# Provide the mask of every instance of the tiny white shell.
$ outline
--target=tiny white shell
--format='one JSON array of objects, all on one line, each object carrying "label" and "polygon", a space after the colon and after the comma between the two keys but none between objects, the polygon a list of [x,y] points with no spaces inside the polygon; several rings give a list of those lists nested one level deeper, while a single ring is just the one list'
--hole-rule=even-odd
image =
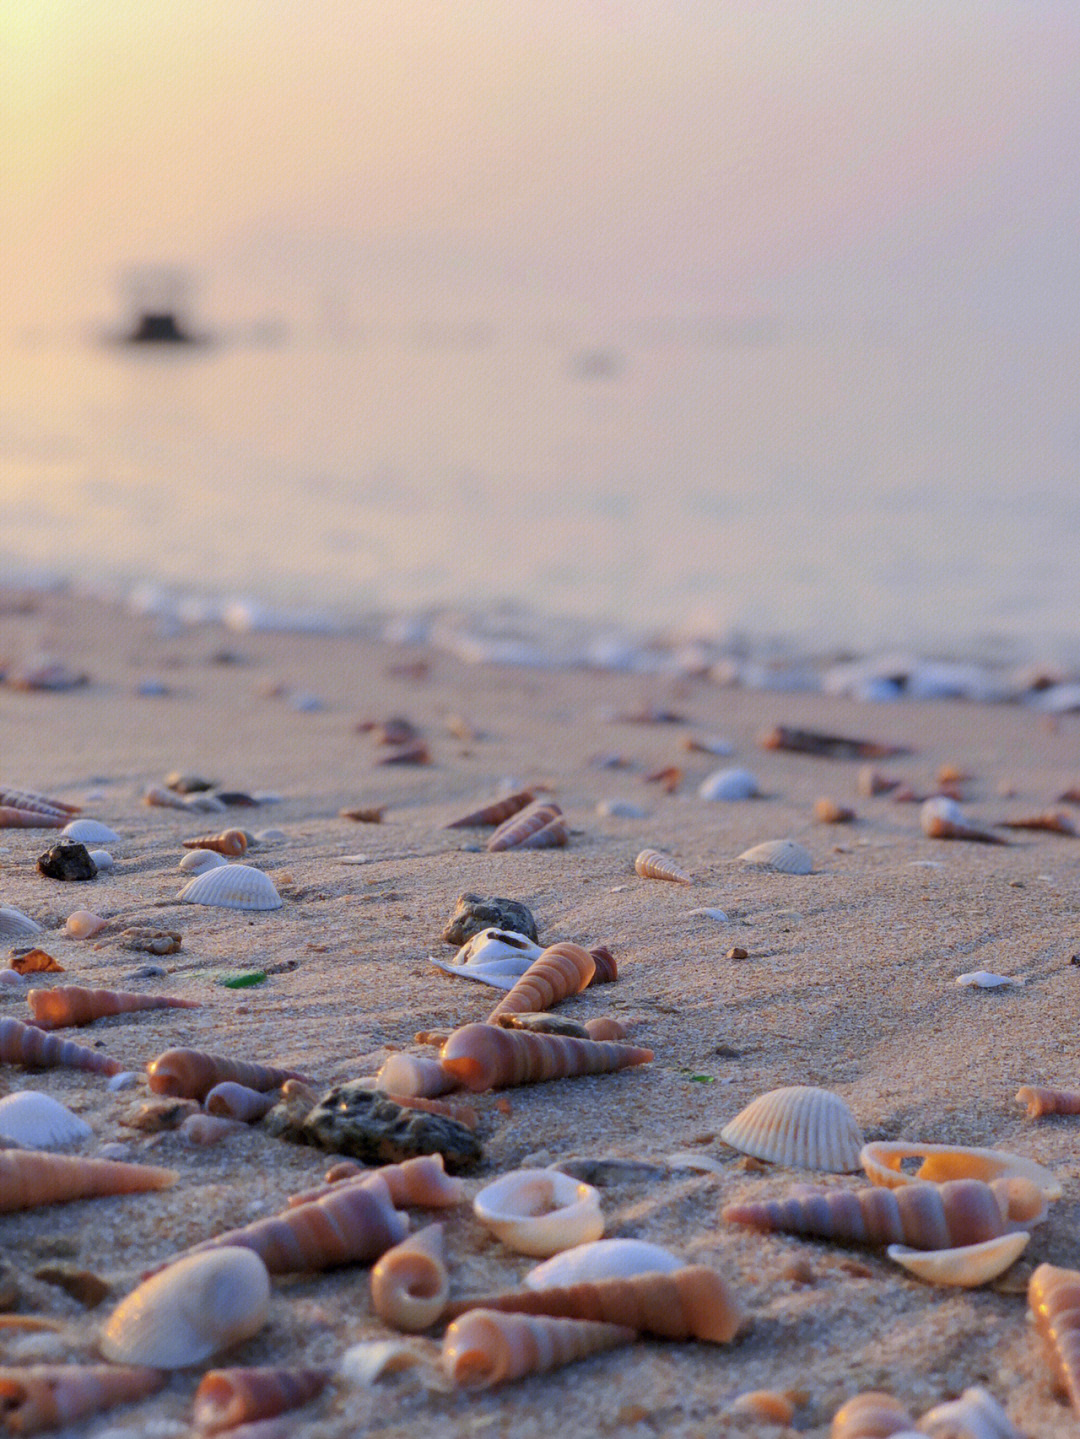
[{"label": "tiny white shell", "polygon": [[803,846],[789,839],[780,839],[761,843],[743,852],[738,858],[742,861],[760,869],[795,875],[804,875],[812,872],[813,862],[811,855]]},{"label": "tiny white shell", "polygon": [[647,810],[631,801],[619,799],[608,799],[599,801],[596,806],[596,815],[601,818],[629,818],[634,819],[647,817]]},{"label": "tiny white shell", "polygon": [[88,818],[80,818],[70,822],[60,832],[64,838],[86,844],[90,842],[108,843],[121,841],[121,836],[101,822]]},{"label": "tiny white shell", "polygon": [[193,876],[204,873],[208,870],[221,867],[227,863],[226,858],[215,851],[203,849],[196,849],[187,852],[179,863],[180,870]]},{"label": "tiny white shell", "polygon": [[28,916],[14,907],[0,906],[0,939],[15,938],[26,935],[40,932],[42,927]]},{"label": "tiny white shell", "polygon": [[859,1170],[863,1136],[851,1110],[841,1098],[825,1090],[809,1086],[790,1086],[768,1092],[755,1099],[721,1130],[721,1139],[732,1147],[757,1158],[791,1167],[846,1173]]},{"label": "tiny white shell", "polygon": [[736,767],[717,770],[706,778],[699,786],[698,793],[700,798],[710,801],[735,801],[748,799],[760,795],[760,790],[756,777],[748,770]]},{"label": "tiny white shell", "polygon": [[0,1138],[19,1147],[34,1149],[56,1148],[92,1137],[93,1131],[86,1123],[63,1105],[44,1093],[26,1089],[0,1098]]},{"label": "tiny white shell", "polygon": [[686,912],[691,916],[703,916],[708,917],[718,922],[729,922],[729,917],[722,909],[705,907],[692,909]]},{"label": "tiny white shell", "polygon": [[1024,1439],[997,1402],[985,1389],[973,1387],[964,1391],[959,1399],[936,1406],[921,1417],[918,1427],[919,1433],[932,1439],[954,1439],[957,1435],[967,1439]]},{"label": "tiny white shell", "polygon": [[941,1250],[918,1250],[897,1243],[887,1247],[887,1253],[890,1258],[918,1277],[932,1284],[960,1287],[978,1287],[1001,1275],[1021,1254],[1030,1240],[1030,1232],[1020,1231],[995,1237],[981,1243]]},{"label": "tiny white shell", "polygon": [[261,871],[246,865],[235,863],[208,870],[199,875],[180,892],[178,899],[187,902],[246,911],[273,910],[282,907],[282,901],[269,877]]},{"label": "tiny white shell", "polygon": [[89,850],[90,857],[99,872],[111,870],[115,866],[115,861],[110,852],[104,849],[97,848]]},{"label": "tiny white shell", "polygon": [[985,970],[979,970],[959,975],[955,981],[957,986],[985,988],[994,988],[1012,985],[1020,985],[1024,984],[1024,979],[1005,976]]},{"label": "tiny white shell", "polygon": [[345,1351],[338,1362],[338,1373],[345,1382],[364,1387],[369,1386],[386,1374],[397,1372],[423,1362],[432,1346],[431,1341],[419,1339],[395,1339],[362,1340]]},{"label": "tiny white shell", "polygon": [[475,1216],[512,1250],[538,1257],[546,1257],[600,1237],[604,1227],[599,1191],[556,1170],[525,1169],[508,1173],[481,1190],[473,1201]]},{"label": "tiny white shell", "polygon": [[685,1262],[659,1246],[635,1239],[609,1238],[582,1244],[561,1252],[529,1271],[523,1281],[526,1287],[537,1290],[611,1278],[627,1278],[639,1273],[672,1272],[683,1267]]}]

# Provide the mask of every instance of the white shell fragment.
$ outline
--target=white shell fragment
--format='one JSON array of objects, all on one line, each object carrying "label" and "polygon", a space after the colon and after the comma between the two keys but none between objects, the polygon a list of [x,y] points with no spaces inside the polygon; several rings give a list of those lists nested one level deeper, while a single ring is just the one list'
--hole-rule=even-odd
[{"label": "white shell fragment", "polygon": [[193,880],[179,893],[178,898],[186,902],[245,911],[273,910],[282,907],[282,901],[269,877],[261,871],[246,865],[235,863],[207,870]]},{"label": "white shell fragment", "polygon": [[490,927],[473,936],[457,951],[452,962],[429,956],[429,961],[448,973],[508,991],[543,951],[524,935],[512,931]]},{"label": "white shell fragment", "polygon": [[87,818],[80,818],[70,822],[60,831],[63,838],[85,844],[92,843],[111,843],[120,841],[122,837],[102,822]]},{"label": "white shell fragment", "polygon": [[1024,979],[1005,976],[985,970],[979,970],[960,975],[955,979],[956,986],[986,988],[994,988],[1012,985],[1020,985],[1024,984]]},{"label": "white shell fragment", "polygon": [[811,855],[803,846],[789,839],[780,839],[761,843],[743,852],[738,857],[741,861],[760,869],[795,875],[804,875],[813,872],[813,861]]},{"label": "white shell fragment", "polygon": [[476,1217],[510,1248],[518,1252],[539,1257],[546,1257],[598,1238],[603,1234],[604,1222],[600,1207],[600,1194],[596,1189],[556,1170],[524,1169],[509,1173],[483,1188],[475,1197],[473,1207]]},{"label": "white shell fragment", "polygon": [[729,917],[722,909],[716,908],[705,907],[688,910],[687,914],[691,916],[705,916],[717,922],[724,923],[729,922]]},{"label": "white shell fragment", "polygon": [[394,1373],[424,1362],[425,1350],[418,1346],[431,1342],[416,1339],[394,1338],[361,1341],[345,1351],[338,1362],[338,1373],[345,1382],[360,1387],[368,1387],[385,1375]]},{"label": "white shell fragment", "polygon": [[959,1399],[938,1405],[923,1415],[919,1421],[918,1432],[932,1439],[953,1439],[957,1436],[973,1439],[1023,1439],[1021,1433],[1015,1428],[1002,1408],[988,1392],[980,1387],[973,1387],[964,1391]]},{"label": "white shell fragment", "polygon": [[[864,1146],[860,1156],[861,1164],[872,1184],[893,1188],[920,1182],[940,1183],[960,1179],[976,1179],[986,1183],[999,1179],[1022,1178],[1034,1183],[1050,1201],[1063,1195],[1062,1185],[1053,1172],[1034,1160],[1003,1150],[955,1145],[899,1141],[875,1141]],[[917,1169],[904,1170],[903,1161],[920,1158],[924,1161]]]},{"label": "white shell fragment", "polygon": [[701,783],[698,790],[699,798],[710,801],[735,801],[749,799],[759,795],[760,791],[756,777],[748,770],[741,768],[725,768],[714,772]]},{"label": "white shell fragment", "polygon": [[91,1138],[94,1132],[86,1123],[63,1105],[44,1093],[32,1090],[25,1090],[0,1098],[0,1139],[18,1147],[32,1149],[57,1148]]},{"label": "white shell fragment", "polygon": [[17,938],[22,936],[41,932],[42,927],[28,916],[13,907],[0,905],[0,939]]},{"label": "white shell fragment", "polygon": [[611,1278],[627,1278],[640,1273],[672,1272],[683,1267],[685,1262],[661,1247],[644,1241],[622,1238],[609,1238],[582,1244],[561,1252],[529,1271],[522,1280],[527,1288],[538,1290]]},{"label": "white shell fragment", "polygon": [[218,868],[227,863],[226,857],[215,851],[206,849],[196,849],[187,852],[179,862],[179,867],[181,871],[192,876],[201,874],[211,869]]},{"label": "white shell fragment", "polygon": [[792,1167],[841,1173],[855,1172],[859,1169],[863,1135],[850,1109],[841,1098],[825,1090],[808,1086],[790,1086],[771,1091],[755,1099],[721,1130],[721,1140],[742,1152],[766,1161]]},{"label": "white shell fragment", "polygon": [[981,1243],[942,1250],[918,1250],[897,1243],[887,1247],[888,1257],[921,1279],[936,1285],[972,1288],[986,1284],[1001,1274],[1013,1264],[1030,1241],[1030,1232],[1020,1231],[1002,1235]]}]

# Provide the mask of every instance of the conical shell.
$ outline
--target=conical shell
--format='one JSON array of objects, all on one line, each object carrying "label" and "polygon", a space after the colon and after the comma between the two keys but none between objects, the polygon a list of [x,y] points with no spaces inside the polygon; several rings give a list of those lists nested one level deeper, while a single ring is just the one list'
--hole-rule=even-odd
[{"label": "conical shell", "polygon": [[427,1057],[410,1055],[401,1052],[391,1055],[378,1072],[376,1086],[382,1093],[395,1093],[407,1096],[433,1097],[454,1090],[457,1086],[457,1081],[445,1071],[438,1061]]},{"label": "conical shell", "polygon": [[173,1184],[178,1175],[170,1169],[105,1160],[53,1155],[20,1149],[0,1150],[0,1212],[9,1212],[82,1199],[163,1189]]},{"label": "conical shell", "polygon": [[492,1025],[471,1024],[454,1031],[441,1051],[440,1062],[462,1085],[476,1092],[566,1077],[607,1072],[650,1062],[654,1058],[652,1050],[622,1044],[577,1040],[551,1035],[538,1035],[518,1030],[505,1030]]},{"label": "conical shell", "polygon": [[479,1390],[570,1363],[600,1351],[632,1342],[637,1336],[634,1330],[622,1325],[509,1314],[480,1309],[471,1311],[447,1328],[441,1357],[444,1369],[455,1385]]},{"label": "conical shell", "polygon": [[[922,1181],[938,1183],[953,1179],[972,1178],[988,1182],[997,1178],[1023,1177],[1038,1185],[1048,1199],[1059,1199],[1063,1192],[1061,1184],[1048,1169],[1034,1161],[1004,1151],[948,1145],[910,1143],[902,1141],[877,1141],[864,1146],[860,1154],[861,1165],[872,1183],[891,1188]],[[923,1156],[924,1163],[913,1173],[902,1168],[903,1160]]]},{"label": "conical shell", "polygon": [[475,1306],[507,1311],[626,1323],[636,1331],[681,1341],[691,1338],[717,1343],[729,1343],[741,1329],[746,1315],[719,1273],[703,1266],[684,1266],[671,1273],[643,1273],[624,1279],[608,1279],[540,1290],[520,1289],[478,1299],[452,1302],[447,1312],[456,1316]]},{"label": "conical shell", "polygon": [[443,1225],[432,1224],[405,1239],[385,1253],[376,1263],[371,1272],[372,1301],[376,1314],[393,1328],[407,1332],[419,1332],[436,1322],[444,1310],[449,1294],[449,1281],[445,1265],[445,1245]]},{"label": "conical shell", "polygon": [[16,908],[8,906],[0,906],[0,939],[7,940],[41,932],[42,926]]},{"label": "conical shell", "polygon": [[899,1401],[885,1393],[870,1391],[852,1397],[834,1415],[828,1439],[890,1439],[894,1435],[906,1434],[912,1431],[914,1422],[909,1413]]},{"label": "conical shell", "polygon": [[0,828],[62,828],[65,822],[65,817],[48,812],[25,808],[4,805],[0,807]]},{"label": "conical shell", "polygon": [[0,1019],[0,1061],[30,1068],[70,1067],[111,1076],[121,1071],[123,1065],[102,1053],[59,1038],[36,1027],[10,1018]]},{"label": "conical shell", "polygon": [[561,942],[547,947],[494,1009],[489,1017],[489,1024],[502,1014],[531,1013],[551,1008],[563,999],[581,992],[589,985],[595,975],[596,961],[588,951],[571,942]]},{"label": "conical shell", "polygon": [[215,1434],[286,1412],[306,1404],[323,1391],[331,1376],[331,1370],[268,1366],[257,1368],[241,1368],[210,1370],[204,1375],[194,1396],[193,1421],[201,1435]]},{"label": "conical shell", "polygon": [[26,997],[36,1022],[43,1029],[88,1025],[97,1018],[138,1011],[168,1008],[193,1008],[201,1006],[195,1001],[163,996],[153,996],[130,992],[86,989],[76,986],[61,986],[50,990],[31,989]]},{"label": "conical shell", "polygon": [[1030,1242],[1030,1232],[1018,1231],[976,1244],[947,1249],[926,1251],[897,1244],[887,1246],[888,1257],[921,1279],[936,1285],[972,1288],[984,1285],[1006,1271],[1016,1260]]},{"label": "conical shell", "polygon": [[180,870],[189,876],[195,876],[216,868],[220,868],[227,864],[225,856],[212,850],[206,849],[195,849],[187,852],[182,858],[179,863]]},{"label": "conical shell", "polygon": [[863,1136],[851,1111],[843,1100],[828,1091],[808,1086],[791,1086],[768,1092],[758,1097],[720,1131],[723,1141],[742,1152],[763,1160],[785,1166],[845,1173],[859,1170]]},{"label": "conical shell", "polygon": [[489,839],[486,848],[490,853],[515,848],[541,848],[562,846],[567,842],[568,834],[560,807],[552,801],[537,801],[511,817],[500,826]]},{"label": "conical shell", "polygon": [[813,858],[803,846],[789,839],[780,839],[761,843],[743,852],[739,857],[741,861],[759,869],[793,875],[806,875],[813,871]]},{"label": "conical shell", "polygon": [[239,1247],[185,1257],[148,1279],[122,1301],[106,1324],[100,1346],[102,1354],[113,1362],[150,1364],[163,1370],[193,1366],[259,1332],[269,1315],[270,1283],[266,1268],[257,1255]]},{"label": "conical shell", "polygon": [[181,901],[244,911],[274,910],[282,907],[282,901],[269,877],[262,872],[247,865],[235,863],[206,870],[185,886],[178,896]]},{"label": "conical shell", "polygon": [[59,1148],[92,1137],[93,1130],[76,1115],[48,1095],[31,1090],[26,1090],[0,1098],[0,1139],[12,1145],[28,1149],[44,1149]]},{"label": "conical shell", "polygon": [[639,877],[671,881],[677,883],[689,885],[693,883],[692,878],[669,856],[654,849],[645,849],[638,854],[634,862],[634,868]]},{"label": "conical shell", "polygon": [[1016,1102],[1026,1104],[1029,1118],[1034,1118],[1050,1114],[1080,1114],[1080,1090],[1070,1090],[1022,1086],[1015,1097]]},{"label": "conical shell", "polygon": [[0,1414],[6,1419],[8,1433],[29,1434],[68,1426],[79,1419],[153,1394],[165,1384],[167,1375],[157,1369],[77,1364],[0,1368]]},{"label": "conical shell", "polygon": [[964,1391],[959,1399],[936,1406],[920,1417],[917,1432],[932,1439],[1025,1439],[1015,1427],[997,1402],[985,1389],[974,1387]]},{"label": "conical shell", "polygon": [[705,779],[698,788],[699,797],[708,801],[740,801],[760,795],[760,791],[756,777],[749,771],[743,768],[724,768],[716,771]]},{"label": "conical shell", "polygon": [[473,1200],[475,1216],[508,1247],[520,1253],[543,1258],[600,1238],[604,1230],[599,1191],[556,1170],[524,1169],[507,1173],[480,1190]]},{"label": "conical shell", "polygon": [[121,836],[108,826],[96,820],[88,818],[81,818],[69,822],[63,829],[62,834],[66,838],[87,844],[95,843],[112,843],[121,841]]},{"label": "conical shell", "polygon": [[657,1245],[633,1239],[611,1238],[587,1242],[561,1252],[529,1271],[522,1282],[530,1289],[547,1289],[606,1279],[625,1279],[641,1273],[668,1273],[684,1267],[684,1262]]},{"label": "conical shell", "polygon": [[613,982],[618,978],[618,967],[616,959],[606,945],[598,944],[589,948],[589,952],[594,961],[595,968],[592,985]]},{"label": "conical shell", "polygon": [[498,826],[534,802],[535,796],[531,790],[524,790],[488,804],[447,825],[446,828],[477,827],[492,825]]},{"label": "conical shell", "polygon": [[260,1092],[278,1088],[289,1079],[305,1080],[305,1076],[292,1071],[209,1054],[190,1049],[174,1049],[165,1052],[147,1064],[148,1087],[156,1094],[202,1100],[214,1086],[225,1081],[233,1081]]},{"label": "conical shell", "polygon": [[12,789],[0,788],[0,805],[51,813],[68,816],[79,812],[80,806],[67,803],[35,792]]},{"label": "conical shell", "polygon": [[232,1081],[223,1081],[209,1090],[205,1097],[204,1106],[208,1114],[237,1120],[247,1123],[256,1123],[277,1103],[277,1096],[274,1092],[264,1093]]},{"label": "conical shell", "polygon": [[1003,845],[1009,843],[1006,839],[968,821],[958,803],[947,796],[937,795],[926,800],[920,808],[920,826],[924,835],[937,838],[966,840]]},{"label": "conical shell", "polygon": [[[341,1178],[374,1186],[377,1193],[387,1192],[394,1205],[439,1208],[453,1207],[464,1200],[465,1186],[461,1179],[445,1174],[443,1154],[426,1154],[400,1163],[383,1165],[374,1170],[358,1166]],[[340,1179],[290,1197],[288,1207],[313,1202],[324,1197],[342,1183]]]},{"label": "conical shell", "polygon": [[249,846],[244,830],[233,828],[219,833],[204,835],[182,841],[184,849],[195,850],[209,850],[225,856],[238,857],[244,854]]},{"label": "conical shell", "polygon": [[1044,1263],[1036,1268],[1029,1282],[1028,1303],[1038,1329],[1047,1346],[1058,1387],[1067,1397],[1075,1412],[1080,1416],[1080,1271],[1061,1268]]}]

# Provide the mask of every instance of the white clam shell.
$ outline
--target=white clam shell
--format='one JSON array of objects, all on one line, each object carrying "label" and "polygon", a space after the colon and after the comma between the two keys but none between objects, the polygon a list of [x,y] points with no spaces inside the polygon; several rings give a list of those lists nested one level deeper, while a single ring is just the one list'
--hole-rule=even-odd
[{"label": "white clam shell", "polygon": [[100,1346],[102,1354],[113,1362],[171,1369],[192,1366],[254,1335],[265,1323],[269,1313],[270,1283],[265,1264],[251,1250],[227,1247],[186,1257],[147,1280],[121,1302],[105,1326]]},{"label": "white clam shell", "polygon": [[542,953],[540,947],[523,934],[510,930],[494,928],[488,928],[471,937],[456,953],[453,962],[457,966],[474,965],[486,965],[494,961],[509,958],[517,962],[525,961],[521,973]]},{"label": "white clam shell", "polygon": [[973,1387],[964,1391],[959,1399],[936,1406],[921,1417],[918,1428],[919,1434],[934,1439],[955,1439],[958,1435],[966,1439],[1023,1439],[1022,1435],[1013,1425],[997,1401],[985,1389]]},{"label": "white clam shell", "polygon": [[706,778],[699,786],[698,793],[700,798],[710,801],[735,801],[748,799],[759,795],[760,791],[757,779],[751,772],[743,768],[734,767],[717,770]]},{"label": "white clam shell", "polygon": [[890,1258],[921,1279],[933,1284],[960,1287],[978,1287],[997,1277],[1013,1264],[1026,1247],[1030,1239],[1030,1232],[1020,1231],[999,1236],[981,1243],[942,1250],[918,1250],[897,1243],[887,1247],[887,1253]]},{"label": "white clam shell", "polygon": [[561,1252],[529,1271],[523,1281],[526,1287],[537,1290],[611,1278],[627,1278],[640,1273],[672,1272],[683,1267],[685,1263],[660,1246],[634,1239],[610,1238],[582,1244]]},{"label": "white clam shell", "polygon": [[88,851],[91,858],[99,872],[111,870],[115,866],[115,861],[110,852],[104,849],[95,848]]},{"label": "white clam shell", "polygon": [[994,988],[1013,985],[1019,986],[1024,983],[1023,979],[1006,976],[984,970],[979,970],[962,974],[956,978],[955,985],[963,987]]},{"label": "white clam shell", "polygon": [[196,849],[187,852],[179,862],[179,867],[181,871],[192,876],[204,873],[208,870],[221,867],[227,863],[226,857],[215,851],[204,849]]},{"label": "white clam shell", "polygon": [[282,907],[282,901],[269,877],[261,871],[246,865],[234,863],[204,871],[188,884],[177,897],[182,901],[246,911],[271,910]]},{"label": "white clam shell", "polygon": [[0,1139],[22,1148],[41,1149],[57,1148],[93,1137],[91,1127],[60,1103],[44,1093],[31,1090],[25,1090],[0,1098]]},{"label": "white clam shell", "polygon": [[43,927],[14,907],[0,905],[0,939],[15,938],[40,932]]},{"label": "white clam shell", "polygon": [[803,846],[789,839],[780,839],[763,842],[743,852],[738,858],[745,863],[760,869],[795,875],[811,874],[813,867],[812,856]]},{"label": "white clam shell", "polygon": [[88,818],[80,818],[70,822],[61,831],[61,835],[66,839],[87,844],[92,842],[99,843],[119,842],[122,837],[102,822]]},{"label": "white clam shell", "polygon": [[850,1109],[841,1098],[825,1090],[808,1086],[790,1086],[771,1091],[755,1099],[721,1130],[721,1140],[742,1152],[766,1161],[792,1167],[842,1173],[854,1172],[860,1168],[860,1153],[864,1142],[862,1133]]},{"label": "white clam shell", "polygon": [[[977,1179],[988,1184],[997,1179],[1020,1177],[1032,1181],[1050,1201],[1063,1195],[1062,1185],[1051,1171],[1035,1161],[1003,1150],[952,1145],[896,1141],[876,1141],[864,1146],[860,1154],[861,1165],[872,1183],[884,1187],[895,1188],[919,1182],[942,1182],[963,1178]],[[904,1159],[922,1158],[924,1162],[917,1170],[903,1170]]]},{"label": "white clam shell", "polygon": [[476,1195],[473,1204],[475,1216],[512,1250],[537,1257],[546,1257],[598,1238],[603,1234],[604,1222],[600,1207],[600,1195],[596,1189],[556,1170],[524,1169],[503,1175]]}]

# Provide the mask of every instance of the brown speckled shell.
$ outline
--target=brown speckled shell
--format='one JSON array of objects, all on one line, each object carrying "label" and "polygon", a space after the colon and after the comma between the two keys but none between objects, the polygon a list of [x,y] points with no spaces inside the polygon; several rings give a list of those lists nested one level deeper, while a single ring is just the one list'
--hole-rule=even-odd
[{"label": "brown speckled shell", "polygon": [[306,1077],[295,1072],[209,1054],[191,1049],[174,1049],[165,1052],[147,1064],[148,1087],[155,1093],[201,1100],[217,1085],[225,1081],[233,1081],[255,1090],[262,1091],[279,1088],[288,1078],[304,1081]]},{"label": "brown speckled shell", "polygon": [[162,1189],[173,1184],[177,1177],[176,1172],[168,1169],[107,1160],[55,1155],[35,1151],[13,1149],[0,1151],[0,1213],[86,1198]]},{"label": "brown speckled shell", "polygon": [[447,1329],[441,1357],[444,1369],[455,1385],[478,1390],[561,1366],[603,1350],[632,1342],[637,1337],[634,1330],[622,1325],[519,1315],[476,1309],[464,1315]]},{"label": "brown speckled shell", "polygon": [[507,1030],[489,1025],[473,1024],[464,1026],[453,1033],[441,1051],[440,1062],[465,1087],[477,1091],[613,1071],[650,1062],[654,1056],[651,1050],[628,1045],[570,1039],[562,1036],[535,1034],[519,1030]]},{"label": "brown speckled shell", "polygon": [[90,1049],[48,1033],[37,1027],[11,1018],[0,1019],[0,1062],[15,1064],[28,1068],[68,1067],[111,1076],[122,1071],[122,1064],[98,1051]]},{"label": "brown speckled shell", "polygon": [[164,996],[153,996],[130,992],[88,989],[77,986],[62,986],[52,989],[31,989],[26,998],[38,1026],[47,1029],[87,1025],[98,1018],[131,1012],[167,1008],[191,1008],[200,1007],[196,1001]]},{"label": "brown speckled shell", "polygon": [[595,973],[595,959],[586,949],[569,942],[560,942],[546,948],[495,1007],[488,1019],[489,1024],[501,1015],[511,1013],[531,1013],[551,1008],[565,998],[579,993],[589,985]]},{"label": "brown speckled shell", "polygon": [[1037,1267],[1030,1279],[1028,1294],[1029,1307],[1050,1354],[1060,1388],[1067,1397],[1075,1412],[1080,1416],[1080,1271],[1061,1268],[1044,1263]]},{"label": "brown speckled shell", "polygon": [[269,1366],[212,1370],[205,1373],[194,1396],[193,1420],[201,1435],[216,1434],[256,1420],[269,1418],[304,1405],[321,1393],[332,1375],[330,1370]]},{"label": "brown speckled shell", "polygon": [[153,1394],[165,1384],[168,1375],[157,1369],[96,1364],[45,1364],[20,1367],[0,1367],[0,1412],[7,1421],[8,1433],[31,1434],[43,1430],[65,1427],[82,1418]]}]

